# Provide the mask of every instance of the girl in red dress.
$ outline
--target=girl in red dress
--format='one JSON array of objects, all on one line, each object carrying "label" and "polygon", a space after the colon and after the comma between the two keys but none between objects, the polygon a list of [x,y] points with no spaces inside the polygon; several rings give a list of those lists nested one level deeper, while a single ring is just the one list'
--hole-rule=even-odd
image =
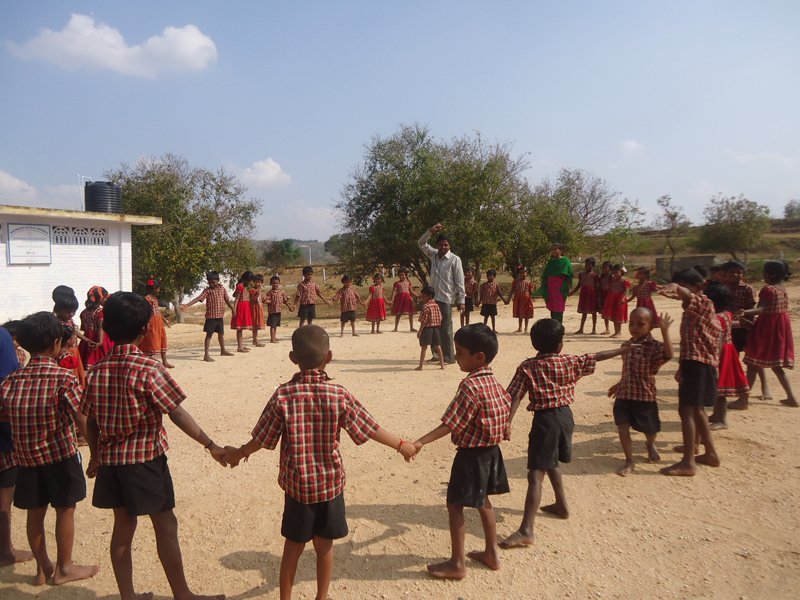
[{"label": "girl in red dress", "polygon": [[653,292],[657,292],[662,287],[650,280],[650,270],[646,267],[639,267],[636,272],[635,277],[639,283],[631,289],[630,296],[625,299],[626,304],[635,297],[637,300],[636,308],[648,308],[652,313],[654,326],[659,326],[659,318],[652,297]]},{"label": "girl in red dress", "polygon": [[232,329],[236,330],[238,352],[249,352],[249,349],[244,346],[243,337],[244,330],[251,330],[253,326],[250,298],[248,289],[252,281],[254,276],[251,271],[245,271],[238,280],[234,292],[234,307],[232,314],[230,325]]},{"label": "girl in red dress", "polygon": [[586,320],[590,313],[592,317],[592,335],[596,335],[596,329],[598,302],[598,275],[595,270],[596,260],[592,257],[585,259],[585,267],[584,271],[578,274],[578,281],[576,285],[570,293],[570,296],[580,290],[577,312],[582,315],[580,327],[576,334],[583,334]]},{"label": "girl in red dress", "polygon": [[101,286],[93,286],[87,293],[87,299],[94,307],[89,318],[89,326],[93,328],[90,336],[87,329],[86,335],[95,342],[95,345],[88,355],[86,364],[89,368],[103,359],[114,344],[113,342],[105,333],[102,326],[104,316],[103,313],[103,306],[109,295],[107,290]]},{"label": "girl in red dress", "polygon": [[[612,265],[610,261],[604,261],[601,266],[601,272],[598,278],[597,297],[598,302],[597,307],[598,312],[602,313],[604,306],[606,297],[610,289],[612,279],[611,274],[611,267]],[[604,321],[605,329],[602,335],[607,335],[609,332],[609,319],[604,317]]]},{"label": "girl in red dress", "polygon": [[369,289],[370,296],[366,314],[366,319],[371,322],[371,333],[381,334],[380,327],[381,322],[386,320],[386,314],[384,294],[384,278],[381,273],[376,272],[373,277],[373,284]]},{"label": "girl in red dress", "polygon": [[150,305],[152,309],[152,314],[147,328],[147,332],[141,341],[138,346],[141,352],[148,356],[152,356],[160,353],[162,362],[166,368],[171,368],[175,367],[167,360],[167,351],[168,347],[165,326],[170,328],[170,323],[161,312],[158,296],[160,289],[160,282],[154,278],[149,278],[146,282],[146,292],[145,299]]},{"label": "girl in red dress", "polygon": [[533,317],[534,311],[533,301],[531,295],[534,289],[531,281],[527,279],[528,270],[522,265],[517,267],[515,280],[512,286],[507,303],[513,302],[512,307],[512,313],[513,317],[518,319],[518,328],[517,332],[523,332],[523,320],[524,322],[524,331],[527,332],[528,328],[529,319]]},{"label": "girl in red dress", "polygon": [[264,329],[266,325],[262,300],[262,291],[264,279],[263,274],[254,274],[252,284],[248,292],[252,314],[252,333],[253,337],[252,346],[262,347],[266,345],[258,340],[258,331]]},{"label": "girl in red dress", "polygon": [[398,273],[398,281],[394,283],[393,287],[392,306],[391,312],[395,315],[395,326],[393,330],[396,332],[402,315],[409,315],[410,331],[417,331],[414,327],[414,316],[416,313],[414,301],[416,300],[416,296],[413,291],[412,285],[408,277],[408,272],[406,268],[401,268]]},{"label": "girl in red dress", "polygon": [[[791,275],[787,264],[782,261],[767,261],[763,267],[763,278],[766,284],[760,291],[758,304],[755,308],[741,311],[741,316],[758,316],[747,338],[744,361],[747,366],[747,378],[751,387],[759,369],[771,368],[777,377],[788,397],[780,402],[786,406],[799,407],[798,403],[783,369],[792,369],[794,364],[794,348],[788,304],[788,297],[782,283]],[[746,409],[748,404],[738,402],[730,404],[729,408]]]},{"label": "girl in red dress", "polygon": [[614,334],[610,337],[615,338],[619,338],[621,334],[621,327],[623,323],[627,323],[628,317],[627,303],[625,301],[626,292],[630,286],[630,282],[622,278],[622,265],[616,264],[611,267],[611,283],[603,305],[602,315],[604,319],[614,322]]}]

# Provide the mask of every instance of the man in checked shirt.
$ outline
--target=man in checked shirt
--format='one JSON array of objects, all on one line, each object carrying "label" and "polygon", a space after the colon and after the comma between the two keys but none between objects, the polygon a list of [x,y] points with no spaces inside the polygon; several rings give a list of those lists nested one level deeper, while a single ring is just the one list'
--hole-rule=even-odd
[{"label": "man in checked shirt", "polygon": [[279,386],[265,407],[252,433],[252,439],[240,448],[225,447],[225,461],[233,467],[261,448],[274,449],[281,441],[278,484],[286,492],[281,532],[285,541],[279,576],[281,600],[290,599],[299,559],[307,542],[312,541],[317,557],[317,598],[327,599],[333,568],[333,540],[345,537],[348,532],[343,494],[345,483],[345,473],[340,452],[340,433],[343,428],[358,446],[370,439],[395,449],[408,461],[416,452],[414,445],[382,429],[362,404],[341,385],[331,383],[324,369],[332,359],[328,334],[320,326],[308,325],[295,330],[292,336],[292,350],[288,356],[301,370],[288,382]]}]

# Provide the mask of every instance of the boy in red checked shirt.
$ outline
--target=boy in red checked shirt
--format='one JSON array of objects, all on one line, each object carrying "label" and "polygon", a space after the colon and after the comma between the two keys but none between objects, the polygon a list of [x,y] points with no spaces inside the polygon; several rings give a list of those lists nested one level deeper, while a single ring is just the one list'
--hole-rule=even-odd
[{"label": "boy in red checked shirt", "polygon": [[554,319],[541,319],[534,324],[530,333],[531,341],[538,354],[521,363],[507,389],[512,398],[511,411],[505,437],[510,440],[511,422],[526,391],[529,397],[528,410],[534,413],[528,448],[528,484],[522,521],[519,529],[499,544],[501,548],[527,547],[534,543],[534,520],[540,504],[544,477],[548,476],[556,497],[555,504],[542,507],[543,511],[565,519],[569,516],[559,463],[571,461],[574,422],[570,406],[574,401],[575,385],[580,378],[594,372],[597,361],[605,360],[632,351],[637,346],[627,343],[616,349],[578,356],[560,354],[563,344],[564,326]]},{"label": "boy in red checked shirt", "polygon": [[343,287],[336,292],[332,299],[333,302],[339,301],[341,314],[340,319],[341,326],[340,331],[340,337],[343,337],[344,333],[345,323],[350,322],[352,330],[352,335],[357,337],[358,335],[355,330],[356,312],[357,304],[365,305],[364,301],[352,287],[352,278],[348,275],[344,275],[341,279]]},{"label": "boy in red checked shirt", "polygon": [[489,365],[499,351],[496,334],[485,324],[474,324],[460,328],[454,336],[456,360],[461,370],[469,374],[459,385],[458,391],[442,417],[442,424],[415,442],[417,453],[425,445],[450,433],[452,441],[458,448],[452,467],[447,492],[447,504],[452,545],[451,558],[445,562],[428,565],[428,573],[437,578],[461,579],[466,576],[464,506],[476,507],[480,515],[485,537],[485,550],[468,552],[469,557],[485,564],[495,571],[500,568],[499,548],[497,543],[495,511],[487,495],[508,493],[509,489],[505,467],[499,445],[508,422],[511,403],[510,396],[495,378]]},{"label": "boy in red checked shirt", "polygon": [[208,286],[201,294],[187,303],[180,306],[184,310],[196,303],[205,301],[206,305],[205,321],[203,329],[205,333],[204,346],[204,362],[214,362],[209,353],[211,338],[215,332],[218,337],[221,356],[233,356],[233,353],[227,351],[224,342],[224,317],[226,304],[233,312],[234,306],[231,302],[227,292],[220,282],[220,277],[217,272],[209,271],[206,275]]},{"label": "boy in red checked shirt", "polygon": [[93,455],[86,474],[97,477],[92,498],[94,507],[113,509],[114,523],[110,546],[113,569],[122,600],[144,599],[153,595],[135,593],[133,584],[132,543],[139,515],[148,515],[152,523],[159,557],[175,600],[221,599],[225,596],[199,596],[191,592],[185,577],[177,531],[177,520],[173,511],[175,503],[172,481],[165,454],[168,447],[166,432],[162,423],[162,415],[167,414],[175,425],[210,452],[213,458],[223,464],[224,450],[215,444],[180,405],[186,396],[163,364],[143,354],[137,346],[146,333],[152,313],[151,305],[140,295],[119,291],[106,300],[104,326],[106,333],[115,344],[111,351],[89,371],[80,409],[87,417],[88,442]]},{"label": "boy in red checked shirt", "polygon": [[441,334],[442,316],[441,311],[437,303],[434,299],[435,295],[434,289],[430,286],[424,286],[420,292],[420,296],[423,301],[423,307],[420,313],[417,335],[421,349],[420,353],[419,366],[414,370],[422,370],[427,349],[430,345],[433,356],[432,361],[438,361],[441,369],[444,369],[444,362],[441,341]]},{"label": "boy in red checked shirt", "polygon": [[360,402],[341,385],[331,383],[324,369],[332,359],[328,334],[319,326],[309,325],[295,330],[292,336],[292,349],[288,358],[302,369],[289,382],[279,386],[265,407],[252,433],[252,439],[240,448],[225,447],[225,461],[233,467],[261,448],[274,449],[281,441],[278,484],[286,493],[281,533],[285,541],[279,576],[281,600],[288,600],[291,596],[298,561],[307,542],[312,541],[317,557],[317,598],[327,599],[333,568],[333,540],[345,537],[348,532],[343,494],[345,482],[345,473],[339,448],[341,428],[345,430],[357,445],[371,439],[395,449],[408,461],[416,452],[414,445],[382,429]]},{"label": "boy in red checked shirt", "polygon": [[[34,585],[44,585],[50,578],[55,585],[92,577],[100,571],[97,565],[83,566],[72,563],[72,552],[74,541],[74,516],[76,504],[86,497],[86,484],[78,452],[75,425],[82,435],[86,435],[86,420],[78,410],[81,388],[75,373],[56,365],[55,358],[60,354],[63,329],[61,322],[50,312],[38,312],[19,322],[16,334],[18,342],[32,355],[26,366],[8,375],[0,387],[0,412],[6,412],[10,422],[14,446],[13,454],[19,466],[13,500],[16,507],[27,511],[27,528],[28,538],[37,566]],[[53,506],[57,515],[55,531],[58,551],[56,565],[52,564],[47,552],[44,523],[48,505]]]}]

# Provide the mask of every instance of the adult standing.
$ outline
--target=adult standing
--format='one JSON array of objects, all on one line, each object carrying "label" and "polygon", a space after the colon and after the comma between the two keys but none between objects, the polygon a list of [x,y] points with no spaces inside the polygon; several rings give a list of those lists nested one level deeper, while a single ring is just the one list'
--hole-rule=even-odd
[{"label": "adult standing", "polygon": [[543,269],[541,287],[533,294],[544,298],[552,319],[563,322],[563,315],[566,301],[572,286],[573,273],[570,259],[563,256],[561,244],[555,242],[551,247],[551,256]]},{"label": "adult standing", "polygon": [[441,223],[437,223],[426,231],[418,241],[418,245],[422,251],[431,261],[430,273],[432,286],[435,292],[435,299],[442,313],[441,338],[445,364],[454,364],[455,358],[453,341],[452,308],[453,304],[457,304],[459,312],[464,310],[465,298],[464,276],[461,259],[450,251],[450,240],[445,234],[439,234],[436,239],[437,249],[427,243],[431,236],[441,232],[444,228]]}]

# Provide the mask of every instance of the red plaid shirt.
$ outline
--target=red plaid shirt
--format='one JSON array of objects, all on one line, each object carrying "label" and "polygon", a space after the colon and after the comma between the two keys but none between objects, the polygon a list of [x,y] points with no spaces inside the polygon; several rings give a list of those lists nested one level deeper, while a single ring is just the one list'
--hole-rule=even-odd
[{"label": "red plaid shirt", "polygon": [[435,300],[432,299],[424,304],[420,314],[419,321],[421,328],[430,327],[440,327],[442,323],[442,315],[438,305]]},{"label": "red plaid shirt", "polygon": [[296,298],[299,298],[299,304],[316,304],[317,296],[322,296],[322,292],[315,281],[308,281],[302,280],[297,286]]},{"label": "red plaid shirt", "polygon": [[20,466],[35,467],[62,461],[76,454],[77,448],[73,415],[79,408],[81,389],[78,378],[72,371],[59,367],[54,359],[42,356],[33,356],[26,366],[8,375],[0,386],[0,411],[5,411],[8,415],[14,442],[14,457]]},{"label": "red plaid shirt", "polygon": [[206,308],[205,319],[211,319],[224,318],[225,314],[225,308],[227,303],[230,299],[226,290],[221,284],[214,287],[206,287],[201,294],[196,298],[195,302],[206,302]]},{"label": "red plaid shirt", "polygon": [[357,446],[366,442],[379,426],[364,406],[341,385],[330,383],[325,371],[309,370],[295,374],[291,381],[279,386],[265,407],[252,433],[253,438],[264,448],[274,449],[280,439],[280,462],[278,482],[281,488],[296,501],[306,504],[318,503],[333,499],[342,493],[346,478],[340,450],[340,432],[343,428]]},{"label": "red plaid shirt", "polygon": [[465,298],[471,298],[474,302],[478,302],[479,296],[478,297],[479,289],[479,282],[473,278],[474,279],[465,280]]},{"label": "red plaid shirt", "polygon": [[529,279],[522,280],[518,279],[514,281],[512,289],[512,296],[530,296],[533,290],[533,285]]},{"label": "red plaid shirt", "polygon": [[360,303],[360,299],[356,291],[351,287],[343,287],[336,292],[332,300],[334,302],[338,300],[340,303],[340,309],[342,313],[350,311],[355,311],[358,303]]},{"label": "red plaid shirt", "polygon": [[[756,303],[755,298],[755,293],[753,287],[742,281],[737,284],[728,286],[731,291],[733,299],[734,311],[753,309]],[[749,329],[753,323],[752,318],[739,318],[739,328]]]},{"label": "red plaid shirt", "polygon": [[655,340],[650,333],[640,340],[631,339],[633,343],[641,344],[641,349],[622,355],[622,374],[617,391],[616,397],[621,399],[653,402],[657,400],[656,395],[655,376],[661,367],[667,360],[664,355],[664,346],[662,342]]},{"label": "red plaid shirt", "polygon": [[481,284],[479,293],[480,297],[480,304],[497,304],[498,298],[502,296],[500,286],[496,281],[488,282],[488,281]]},{"label": "red plaid shirt", "polygon": [[271,290],[263,296],[263,301],[268,305],[268,314],[278,314],[282,312],[282,305],[287,304],[288,306],[289,299],[283,290]]},{"label": "red plaid shirt", "polygon": [[722,331],[721,336],[723,346],[733,343],[732,336],[732,332],[733,314],[727,310],[716,315]]},{"label": "red plaid shirt", "polygon": [[767,314],[774,313],[783,313],[788,312],[789,305],[787,292],[782,288],[778,286],[767,284],[759,291],[759,306],[763,307],[763,313]]},{"label": "red plaid shirt", "polygon": [[162,422],[162,415],[171,413],[187,397],[163,365],[158,361],[144,355],[132,344],[115,345],[105,358],[95,365],[87,375],[87,382],[81,403],[81,410],[86,416],[96,420],[99,430],[99,460],[102,465],[121,465],[142,463],[153,460],[168,450],[167,435]]},{"label": "red plaid shirt", "polygon": [[719,360],[721,333],[720,325],[715,313],[712,301],[702,294],[693,294],[691,299],[685,303],[680,328],[680,359],[697,361],[717,367]]},{"label": "red plaid shirt", "polygon": [[99,336],[102,320],[102,306],[99,305],[93,308],[84,310],[80,316],[82,330],[86,336],[93,340],[97,340]]},{"label": "red plaid shirt", "polygon": [[598,276],[596,272],[592,271],[589,272],[585,271],[581,271],[578,275],[578,280],[582,288],[593,288],[597,287],[598,283]]},{"label": "red plaid shirt", "polygon": [[154,315],[160,315],[160,310],[159,301],[157,297],[153,295],[149,294],[145,296],[145,300],[151,305],[152,313]]},{"label": "red plaid shirt", "polygon": [[20,367],[25,366],[27,359],[27,354],[24,349],[19,346],[15,346],[15,351],[19,365]]},{"label": "red plaid shirt", "polygon": [[456,395],[440,420],[451,430],[451,441],[460,448],[467,448],[493,446],[500,443],[510,414],[511,398],[494,376],[491,368],[487,366],[471,372],[460,383]]},{"label": "red plaid shirt", "polygon": [[569,405],[574,402],[574,393],[576,382],[582,377],[594,372],[596,364],[595,354],[587,354],[579,356],[550,353],[543,353],[522,362],[518,368],[507,389],[513,400],[519,399],[527,392],[529,396],[527,410],[532,411],[556,408]]},{"label": "red plaid shirt", "polygon": [[245,301],[249,301],[249,296],[248,289],[242,284],[240,283],[235,286],[234,294],[233,295],[234,301],[238,301],[241,302]]}]

